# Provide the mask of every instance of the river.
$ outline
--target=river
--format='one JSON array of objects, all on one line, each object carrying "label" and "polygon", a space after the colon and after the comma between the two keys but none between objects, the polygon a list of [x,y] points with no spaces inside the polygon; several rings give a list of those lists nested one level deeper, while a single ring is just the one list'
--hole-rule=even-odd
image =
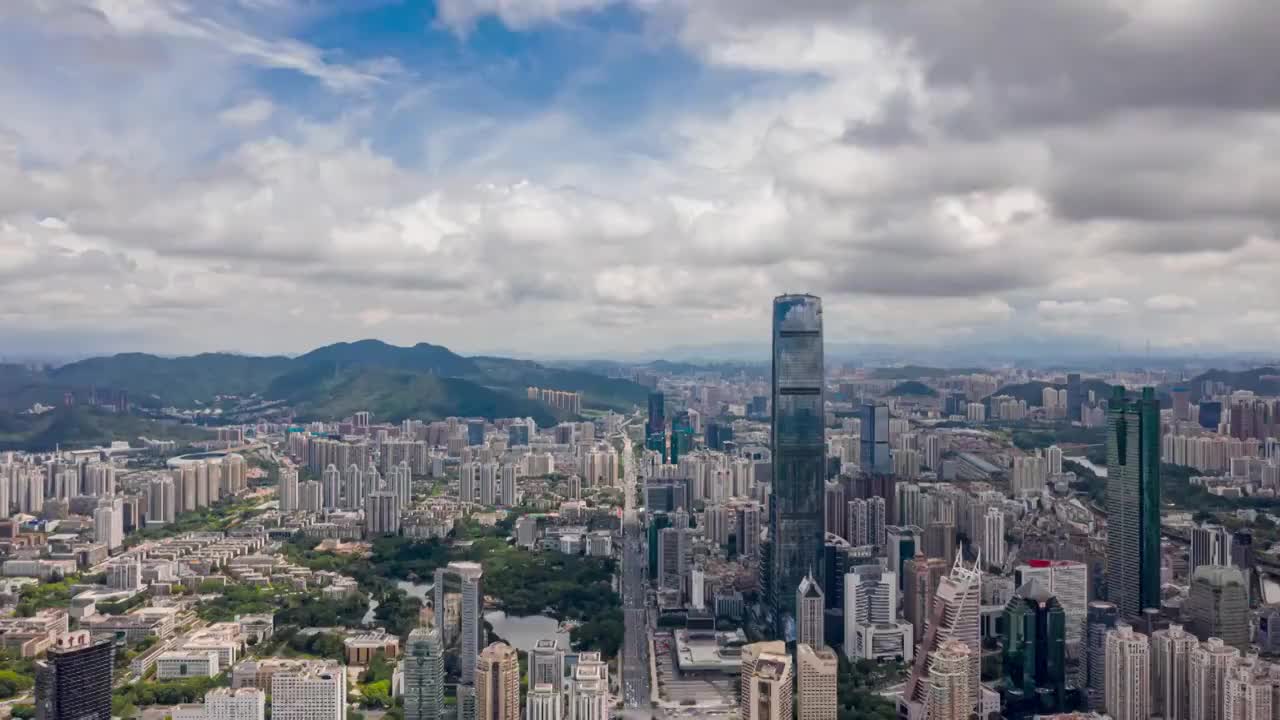
[{"label": "river", "polygon": [[1107,468],[1098,466],[1093,463],[1083,456],[1074,456],[1068,457],[1064,456],[1062,460],[1075,462],[1085,467],[1093,472],[1100,478],[1106,478],[1108,474]]}]

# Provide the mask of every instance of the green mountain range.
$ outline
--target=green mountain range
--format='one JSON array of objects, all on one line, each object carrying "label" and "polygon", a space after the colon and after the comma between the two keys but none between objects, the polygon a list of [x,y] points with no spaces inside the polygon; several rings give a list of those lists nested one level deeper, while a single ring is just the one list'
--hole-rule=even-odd
[{"label": "green mountain range", "polygon": [[1262,367],[1240,371],[1233,371],[1212,369],[1187,382],[1178,384],[1188,386],[1193,399],[1197,401],[1202,397],[1203,385],[1204,381],[1218,381],[1236,390],[1249,390],[1259,395],[1280,395],[1280,369],[1273,367]]},{"label": "green mountain range", "polygon": [[133,415],[121,415],[109,410],[76,406],[58,408],[40,415],[20,414],[0,411],[0,451],[12,450],[49,451],[60,445],[63,449],[108,444],[113,441],[124,440],[136,445],[139,438],[145,437],[154,440],[173,440],[183,444],[194,441],[207,440],[214,436],[211,429],[174,421],[154,420]]},{"label": "green mountain range", "polygon": [[15,365],[0,366],[0,411],[16,412],[37,402],[60,406],[68,391],[82,404],[96,391],[99,398],[118,397],[123,390],[133,406],[194,408],[211,406],[219,395],[257,396],[270,401],[282,401],[294,407],[300,417],[331,419],[368,409],[378,420],[395,422],[409,417],[431,420],[451,415],[498,417],[531,416],[541,424],[552,424],[565,415],[540,402],[527,400],[527,386],[582,392],[584,407],[628,411],[646,401],[647,389],[635,383],[581,371],[551,368],[533,362],[493,357],[464,357],[441,346],[424,343],[402,348],[373,339],[325,346],[298,357],[260,357],[218,353],[172,358],[136,353],[92,358],[51,369],[37,370]]},{"label": "green mountain range", "polygon": [[914,380],[909,380],[900,383],[891,389],[887,394],[891,396],[916,396],[937,397],[939,393],[937,390],[922,382]]},{"label": "green mountain range", "polygon": [[[1003,386],[990,397],[1005,395],[1026,401],[1029,406],[1042,406],[1044,388],[1051,387],[1061,390],[1066,389],[1066,384],[1056,384],[1039,381],[1033,381],[1025,383]],[[1090,391],[1094,391],[1096,399],[1110,398],[1111,386],[1103,381],[1095,379],[1085,379],[1081,381],[1082,394],[1086,400]]]}]

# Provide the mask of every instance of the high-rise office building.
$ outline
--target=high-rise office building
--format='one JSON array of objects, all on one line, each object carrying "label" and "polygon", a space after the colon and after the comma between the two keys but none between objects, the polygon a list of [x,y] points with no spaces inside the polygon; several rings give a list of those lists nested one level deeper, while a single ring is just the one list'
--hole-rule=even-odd
[{"label": "high-rise office building", "polygon": [[328,662],[312,662],[275,672],[271,677],[272,720],[347,720],[347,679],[345,666]]},{"label": "high-rise office building", "polygon": [[115,647],[110,637],[94,641],[87,630],[60,635],[55,645],[48,650],[46,660],[36,662],[36,679],[35,694],[36,716],[39,720],[112,720],[112,675],[114,667]]},{"label": "high-rise office building", "polygon": [[479,655],[475,669],[476,720],[520,720],[520,671],[517,651],[506,643],[496,642],[486,647]]},{"label": "high-rise office building", "polygon": [[922,706],[928,702],[927,696],[935,651],[951,640],[963,642],[970,650],[967,656],[972,665],[966,676],[972,684],[968,696],[976,703],[979,693],[981,648],[980,613],[981,599],[981,583],[980,558],[971,566],[966,566],[958,555],[949,574],[940,579],[925,634],[915,655],[913,666],[904,694],[904,701]]},{"label": "high-rise office building", "polygon": [[845,493],[845,483],[838,481],[828,481],[825,486],[824,495],[824,531],[846,539],[849,537],[847,511]]},{"label": "high-rise office building", "polygon": [[1198,422],[1201,427],[1216,432],[1221,424],[1223,415],[1223,404],[1219,401],[1211,401],[1202,399],[1198,406]]},{"label": "high-rise office building", "polygon": [[804,577],[797,590],[797,642],[809,645],[814,648],[824,648],[824,624],[825,600],[823,591],[811,573]]},{"label": "high-rise office building", "polygon": [[861,468],[866,473],[887,475],[893,471],[893,463],[890,450],[889,431],[890,418],[888,406],[881,404],[866,404],[861,407],[860,453]]},{"label": "high-rise office building", "polygon": [[1192,578],[1189,595],[1184,610],[1190,621],[1190,629],[1199,639],[1220,638],[1226,645],[1247,651],[1250,641],[1249,610],[1249,595],[1244,576],[1239,568],[1214,565],[1205,565],[1197,568]]},{"label": "high-rise office building", "polygon": [[526,700],[526,707],[525,720],[564,720],[563,697],[560,686],[547,683],[530,684]]},{"label": "high-rise office building", "polygon": [[1136,618],[1144,608],[1158,608],[1160,604],[1160,407],[1153,388],[1143,388],[1140,400],[1126,401],[1123,387],[1116,387],[1108,412],[1108,474],[1106,492],[1108,532],[1108,598],[1124,617]]},{"label": "high-rise office building", "polygon": [[1080,373],[1069,373],[1067,377],[1067,419],[1073,422],[1080,422],[1082,419],[1082,406],[1084,399]]},{"label": "high-rise office building", "polygon": [[1020,586],[1004,610],[1005,630],[1003,652],[1006,712],[1013,717],[1063,711],[1067,709],[1066,634],[1067,615],[1056,597],[1037,579],[1032,579]]},{"label": "high-rise office building", "polygon": [[[886,534],[885,551],[888,569],[900,577],[904,570],[906,561],[914,557],[919,550],[923,549],[923,530],[917,526],[888,526],[885,530]],[[944,558],[949,562],[953,558]]]},{"label": "high-rise office building", "polygon": [[797,687],[796,703],[798,720],[834,720],[837,716],[837,688],[838,658],[830,648],[816,648],[801,642],[796,649]]},{"label": "high-rise office building", "polygon": [[1118,624],[1119,612],[1113,603],[1096,601],[1088,605],[1085,655],[1086,671],[1086,699],[1089,707],[1096,710],[1105,708],[1106,656],[1106,635]]},{"label": "high-rise office building", "polygon": [[898,585],[896,574],[873,565],[865,565],[850,570],[844,577],[844,651],[847,658],[874,660],[893,659],[900,656],[906,661],[911,657],[914,640],[911,623],[897,619]]},{"label": "high-rise office building", "polygon": [[778,629],[785,633],[795,613],[793,588],[798,587],[802,578],[821,565],[823,546],[823,506],[826,462],[822,307],[820,298],[807,295],[784,295],[775,299],[773,307],[772,370],[773,405],[772,426],[772,500],[770,504],[770,538],[772,557],[771,585],[774,589],[772,608]]},{"label": "high-rise office building", "polygon": [[111,550],[118,548],[123,542],[123,509],[119,498],[110,498],[102,500],[94,512],[94,519],[95,541],[106,545]]},{"label": "high-rise office building", "polygon": [[1115,720],[1147,720],[1150,716],[1150,662],[1148,638],[1125,623],[1119,623],[1106,635],[1105,676],[1105,699],[1106,712]]},{"label": "high-rise office building", "polygon": [[930,558],[918,553],[904,564],[903,614],[905,619],[913,625],[913,637],[921,640],[924,636],[925,624],[929,616],[940,579],[947,574],[949,567],[946,561],[940,558]]},{"label": "high-rise office building", "polygon": [[736,542],[738,556],[746,558],[754,558],[759,554],[761,516],[761,509],[759,504],[753,502],[740,506],[737,510]]},{"label": "high-rise office building", "polygon": [[556,639],[552,638],[545,638],[537,641],[529,659],[529,669],[530,685],[547,684],[552,685],[559,689],[563,683],[565,671],[565,657]]},{"label": "high-rise office building", "polygon": [[415,628],[408,636],[401,665],[403,673],[404,713],[405,720],[444,720],[444,650],[439,631],[434,628]]},{"label": "high-rise office building", "polygon": [[1185,631],[1181,625],[1173,624],[1168,628],[1155,631],[1151,636],[1151,663],[1152,713],[1160,716],[1166,720],[1190,720],[1190,681],[1189,668],[1191,655],[1198,645],[1195,636]]},{"label": "high-rise office building", "polygon": [[785,643],[777,641],[749,644],[742,649],[742,661],[739,698],[739,720],[787,720],[793,717],[793,666],[791,656],[787,653]]},{"label": "high-rise office building", "polygon": [[966,644],[955,639],[945,642],[929,654],[928,663],[931,669],[926,684],[924,701],[929,720],[970,720],[974,715],[978,699],[975,694],[979,679],[973,676],[976,658],[972,657],[974,651]]},{"label": "high-rise office building", "polygon": [[660,433],[665,433],[666,428],[665,409],[665,395],[661,392],[651,392],[648,396],[648,416],[646,426],[646,436],[651,436]]},{"label": "high-rise office building", "polygon": [[1220,525],[1209,523],[1205,523],[1191,529],[1191,547],[1188,559],[1188,573],[1192,575],[1198,567],[1205,565],[1227,566],[1232,564],[1233,535],[1230,530]]},{"label": "high-rise office building", "polygon": [[1057,599],[1066,614],[1066,640],[1069,656],[1073,656],[1082,651],[1088,611],[1088,584],[1089,568],[1085,563],[1068,560],[1044,560],[1034,559],[1016,567],[1015,582],[1020,586],[1032,579],[1039,580]]},{"label": "high-rise office building", "polygon": [[598,652],[580,653],[578,662],[574,667],[569,686],[569,720],[609,720],[608,668]]},{"label": "high-rise office building", "polygon": [[660,588],[674,590],[680,593],[682,597],[686,589],[686,580],[689,570],[690,548],[690,530],[668,526],[658,532],[658,579]]},{"label": "high-rise office building", "polygon": [[1189,720],[1228,720],[1224,715],[1226,680],[1229,671],[1241,658],[1240,650],[1224,644],[1219,638],[1211,638],[1191,651],[1188,671],[1189,679]]},{"label": "high-rise office building", "polygon": [[1005,514],[999,507],[992,506],[987,508],[984,518],[984,532],[982,540],[982,554],[989,566],[999,568],[1003,567],[1007,553],[1007,543],[1005,537]]},{"label": "high-rise office building", "polygon": [[447,652],[456,652],[459,658],[460,682],[464,685],[473,685],[476,662],[483,640],[482,614],[483,594],[482,590],[483,568],[479,563],[455,561],[450,563],[444,568],[437,568],[434,575],[434,599],[435,627],[440,630],[441,639]]},{"label": "high-rise office building", "polygon": [[957,544],[956,531],[954,521],[936,520],[927,523],[924,528],[923,549],[924,553],[927,557],[940,558],[955,558]]}]

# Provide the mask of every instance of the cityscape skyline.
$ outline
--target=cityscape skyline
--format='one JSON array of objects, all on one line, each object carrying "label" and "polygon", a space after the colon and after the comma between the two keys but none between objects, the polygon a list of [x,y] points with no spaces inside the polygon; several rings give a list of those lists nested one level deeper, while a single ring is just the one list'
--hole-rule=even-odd
[{"label": "cityscape skyline", "polygon": [[0,716],[44,720],[690,720],[1272,720],[1280,717],[1280,220],[1280,43],[1280,3],[1251,0],[0,0],[0,581]]},{"label": "cityscape skyline", "polygon": [[[273,613],[185,628],[176,641],[146,652],[160,681],[232,671],[232,690],[208,690],[205,705],[175,711],[175,720],[260,720],[267,703],[275,716],[343,719],[349,702],[386,708],[375,673],[392,672],[388,690],[405,695],[406,715],[438,717],[448,684],[460,718],[606,719],[617,705],[671,719],[695,701],[725,720],[799,716],[832,720],[867,702],[907,720],[956,720],[999,711],[1011,719],[1087,708],[1144,720],[1153,706],[1181,705],[1179,677],[1200,678],[1185,702],[1206,712],[1242,697],[1271,698],[1280,670],[1250,651],[1280,646],[1267,628],[1261,575],[1280,561],[1254,554],[1254,535],[1274,539],[1272,504],[1280,491],[1280,404],[1267,369],[1151,384],[1151,372],[1135,371],[1103,380],[1090,373],[913,369],[937,387],[864,368],[826,368],[823,298],[796,294],[774,297],[770,376],[676,365],[633,369],[627,380],[532,366],[540,386],[516,382],[523,403],[549,422],[518,416],[385,419],[366,408],[299,422],[285,401],[205,390],[241,422],[203,429],[208,439],[180,452],[176,441],[113,442],[109,448],[4,453],[0,464],[0,504],[23,544],[71,515],[86,541],[68,558],[53,548],[77,534],[49,534],[50,553],[6,560],[5,573],[51,579],[85,565],[106,584],[81,586],[70,607],[103,597],[77,637],[56,596],[32,620],[19,613],[4,626],[32,653],[60,654],[43,643],[119,637],[178,611],[170,605],[119,615],[110,601],[185,573],[205,591],[243,582],[273,592],[306,592],[312,581],[362,623],[324,641],[340,643],[342,663],[273,657],[237,662],[244,636],[276,621]],[[434,367],[464,373],[513,367],[496,358],[461,358],[442,348],[370,345],[321,351],[285,377],[334,374],[327,364],[380,354],[385,367]],[[643,616],[625,624],[585,612],[568,637],[593,640],[562,655],[557,630],[528,650],[501,642],[497,625],[509,612],[561,616],[563,603],[585,603],[618,614],[623,597]],[[33,406],[27,416],[128,418],[150,413],[157,431],[186,411],[131,406],[129,392],[93,388],[83,412],[71,390],[60,407]],[[841,689],[847,661],[874,661],[889,695]],[[215,532],[181,531],[240,504],[264,520]],[[596,593],[570,582],[535,591],[511,580],[532,562],[528,584],[559,583],[558,572],[591,572]],[[35,700],[51,697],[62,667],[41,665]],[[202,593],[186,602],[204,618],[222,595]],[[605,657],[624,657],[633,664],[612,684]],[[521,701],[520,652],[537,678]],[[286,629],[295,644],[331,631]],[[270,533],[293,548],[279,564]],[[108,665],[74,670],[108,682]],[[375,599],[395,614],[367,621]],[[312,561],[359,576],[295,565]],[[19,593],[34,603],[40,582]],[[768,640],[745,645],[745,629]],[[363,701],[343,694],[355,682]],[[349,553],[363,539],[370,554]]]}]

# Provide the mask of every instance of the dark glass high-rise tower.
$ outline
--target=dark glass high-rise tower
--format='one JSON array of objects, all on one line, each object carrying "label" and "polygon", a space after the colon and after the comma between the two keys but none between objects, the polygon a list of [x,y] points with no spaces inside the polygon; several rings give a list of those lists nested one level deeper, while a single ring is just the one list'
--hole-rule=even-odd
[{"label": "dark glass high-rise tower", "polygon": [[1085,655],[1086,667],[1086,698],[1088,708],[1096,710],[1104,709],[1105,687],[1105,649],[1107,632],[1116,626],[1119,616],[1116,606],[1110,602],[1094,601],[1089,604],[1087,611],[1087,622]]},{"label": "dark glass high-rise tower", "polygon": [[93,640],[87,630],[60,635],[57,645],[49,649],[46,661],[36,663],[36,680],[35,693],[36,717],[40,720],[109,720],[112,716],[112,676],[115,651],[113,643],[107,639]]},{"label": "dark glass high-rise tower", "polygon": [[1058,599],[1038,580],[1032,579],[1017,590],[1004,610],[1005,628],[1003,655],[1005,716],[1013,718],[1039,714],[1053,714],[1066,710],[1066,614]]},{"label": "dark glass high-rise tower", "polygon": [[867,473],[883,475],[890,474],[893,469],[889,438],[889,407],[881,403],[867,403],[861,409],[860,461],[862,469]]},{"label": "dark glass high-rise tower", "polygon": [[663,392],[651,392],[648,397],[648,417],[646,427],[646,434],[649,435],[656,433],[665,431],[666,424],[665,419],[665,398]]},{"label": "dark glass high-rise tower", "polygon": [[1116,387],[1109,405],[1108,420],[1106,507],[1108,528],[1108,546],[1107,599],[1115,605],[1123,618],[1137,617],[1143,609],[1160,607],[1160,521],[1159,506],[1161,493],[1160,470],[1160,407],[1153,388],[1143,388],[1140,399],[1127,401],[1122,387]]},{"label": "dark glass high-rise tower", "polygon": [[772,501],[770,505],[770,542],[772,546],[772,605],[778,630],[786,636],[795,619],[795,590],[807,573],[819,571],[823,557],[823,526],[825,463],[824,419],[824,364],[821,299],[810,295],[782,295],[774,300],[772,331],[772,444],[773,458]]},{"label": "dark glass high-rise tower", "polygon": [[651,392],[648,397],[648,415],[646,423],[646,433],[645,444],[646,448],[660,453],[664,462],[671,462],[667,447],[665,408],[665,395],[660,392]]},{"label": "dark glass high-rise tower", "polygon": [[1084,399],[1080,373],[1070,373],[1067,377],[1067,418],[1071,421],[1081,421],[1082,417],[1082,404]]}]

